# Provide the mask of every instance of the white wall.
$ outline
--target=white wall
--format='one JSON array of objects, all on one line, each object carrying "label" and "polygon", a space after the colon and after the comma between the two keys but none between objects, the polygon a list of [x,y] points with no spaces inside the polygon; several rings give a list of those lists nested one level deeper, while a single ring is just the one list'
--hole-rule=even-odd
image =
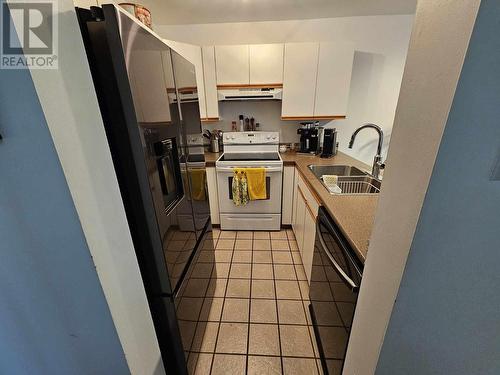
[{"label": "white wall", "polygon": [[211,130],[214,129],[220,129],[224,131],[231,131],[231,125],[232,121],[236,121],[239,127],[239,115],[241,114],[249,118],[254,117],[256,122],[260,123],[260,130],[265,131],[275,131],[280,133],[280,143],[294,143],[298,142],[297,127],[298,122],[294,121],[281,121],[281,101],[231,101],[229,102],[219,102],[219,114],[222,121],[211,123],[203,123],[203,128]]},{"label": "white wall", "polygon": [[[398,104],[394,124],[394,135],[389,150],[388,163],[380,196],[359,296],[344,371],[345,375],[369,375],[374,373],[405,265],[412,242],[442,136],[444,130],[476,16],[479,0],[448,0],[437,3],[433,0],[419,0]],[[395,371],[382,373],[408,373]],[[412,324],[411,318],[406,324]],[[443,19],[449,20],[443,24]]]},{"label": "white wall", "polygon": [[[500,21],[500,2],[495,0],[483,0],[480,6],[448,119],[446,125],[399,290],[387,331],[377,368],[378,374],[442,374],[465,375],[475,374],[492,375],[500,373],[500,349],[498,313],[500,309],[499,285],[500,239],[498,232],[500,225],[500,181],[491,181],[489,176],[500,152],[500,128],[498,121],[500,114],[500,64],[500,39],[490,37],[497,34]],[[462,146],[467,139],[467,148]]]},{"label": "white wall", "polygon": [[59,68],[55,70],[32,70],[31,75],[73,199],[112,317],[130,369],[133,374],[163,374],[164,369],[130,233],[113,165],[81,36],[72,0],[58,1],[59,43]]},{"label": "white wall", "polygon": [[[367,163],[371,163],[376,149],[376,132],[360,133],[353,150],[347,150],[348,141],[355,128],[366,122],[372,122],[382,126],[386,134],[386,140],[383,152],[386,154],[392,127],[413,19],[411,15],[399,16],[375,16],[286,21],[185,25],[155,25],[155,29],[159,34],[168,39],[199,45],[300,42],[307,41],[331,41],[352,42],[356,50],[347,119],[335,121],[329,124],[338,128],[339,134],[340,149],[345,152]],[[255,113],[255,117],[265,117],[263,113]],[[288,126],[297,128],[297,123]]]}]

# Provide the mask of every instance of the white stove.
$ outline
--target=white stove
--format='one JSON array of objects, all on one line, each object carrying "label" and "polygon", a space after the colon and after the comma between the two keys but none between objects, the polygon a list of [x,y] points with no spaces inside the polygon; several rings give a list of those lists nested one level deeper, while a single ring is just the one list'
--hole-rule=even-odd
[{"label": "white stove", "polygon": [[[232,132],[224,133],[224,152],[216,162],[216,166],[219,202],[221,229],[226,230],[279,230],[281,226],[281,206],[282,184],[283,162],[279,153],[279,132],[261,132]],[[266,168],[266,183],[267,199],[251,201],[245,205],[236,206],[232,199],[232,190],[233,168],[262,167]]]}]

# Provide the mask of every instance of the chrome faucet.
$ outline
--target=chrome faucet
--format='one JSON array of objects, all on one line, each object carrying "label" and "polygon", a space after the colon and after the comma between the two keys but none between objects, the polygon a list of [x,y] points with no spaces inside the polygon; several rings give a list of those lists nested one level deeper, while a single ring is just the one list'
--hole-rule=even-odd
[{"label": "chrome faucet", "polygon": [[363,129],[367,128],[371,128],[377,131],[379,137],[378,141],[377,152],[374,158],[372,169],[372,176],[377,179],[380,179],[380,170],[385,168],[385,164],[382,162],[382,158],[381,153],[383,141],[383,131],[379,126],[374,124],[369,123],[361,126],[355,130],[351,137],[349,144],[349,148],[352,149],[355,139],[358,133]]}]

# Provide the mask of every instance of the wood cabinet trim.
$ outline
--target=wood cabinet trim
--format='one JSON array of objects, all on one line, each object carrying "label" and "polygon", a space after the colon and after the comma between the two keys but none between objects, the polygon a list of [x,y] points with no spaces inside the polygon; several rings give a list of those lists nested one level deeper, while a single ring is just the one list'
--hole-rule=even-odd
[{"label": "wood cabinet trim", "polygon": [[347,117],[344,115],[335,115],[333,116],[281,116],[281,120],[286,121],[309,120],[331,120],[340,119],[344,119]]},{"label": "wood cabinet trim", "polygon": [[302,197],[305,203],[306,202],[307,204],[307,200],[302,190],[298,184],[297,186],[298,190]]},{"label": "wood cabinet trim", "polygon": [[297,185],[299,193],[300,193],[305,203],[305,205],[309,212],[313,218],[316,218],[317,214],[314,213],[312,209],[308,203],[309,202],[302,191],[302,189]]},{"label": "wood cabinet trim", "polygon": [[[322,205],[322,201],[319,197],[315,190],[311,187],[307,179],[299,168],[296,167],[295,169],[299,172],[299,176],[303,181],[306,186],[308,186],[308,188],[316,202],[320,207]],[[297,185],[297,186],[301,191],[300,186]]]},{"label": "wood cabinet trim", "polygon": [[205,117],[200,119],[202,123],[203,122],[217,122],[221,119],[218,117]]},{"label": "wood cabinet trim", "polygon": [[315,214],[309,205],[307,200],[305,202],[306,204],[305,205],[308,211],[313,218],[316,219],[317,215],[318,214]]},{"label": "wood cabinet trim", "polygon": [[180,87],[178,90],[179,93],[192,92],[197,92],[197,86],[187,86],[185,87]]}]

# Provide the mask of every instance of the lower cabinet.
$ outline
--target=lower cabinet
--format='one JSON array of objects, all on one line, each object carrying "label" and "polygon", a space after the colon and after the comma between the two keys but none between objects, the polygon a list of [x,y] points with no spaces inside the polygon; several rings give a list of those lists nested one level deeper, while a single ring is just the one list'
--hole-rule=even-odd
[{"label": "lower cabinet", "polygon": [[295,231],[295,235],[297,242],[302,258],[303,258],[303,250],[304,228],[304,221],[306,210],[306,203],[300,187],[297,185],[298,194],[297,198],[296,211],[297,215],[296,218]]},{"label": "lower cabinet", "polygon": [[307,187],[299,173],[295,170],[292,223],[292,227],[295,235],[307,278],[310,284],[316,231],[316,221],[319,205],[314,198],[312,193]]},{"label": "lower cabinet", "polygon": [[208,190],[210,210],[211,220],[212,224],[220,224],[218,192],[216,174],[215,167],[206,167],[206,175]]},{"label": "lower cabinet", "polygon": [[306,275],[309,282],[311,281],[311,277],[313,256],[314,250],[316,230],[316,216],[309,207],[306,202],[306,210],[304,220],[303,250],[301,255]]},{"label": "lower cabinet", "polygon": [[294,188],[295,166],[285,166],[283,174],[282,195],[282,225],[288,225],[292,224],[293,216],[292,218],[293,210],[293,205],[290,203],[293,202],[294,194]]}]

